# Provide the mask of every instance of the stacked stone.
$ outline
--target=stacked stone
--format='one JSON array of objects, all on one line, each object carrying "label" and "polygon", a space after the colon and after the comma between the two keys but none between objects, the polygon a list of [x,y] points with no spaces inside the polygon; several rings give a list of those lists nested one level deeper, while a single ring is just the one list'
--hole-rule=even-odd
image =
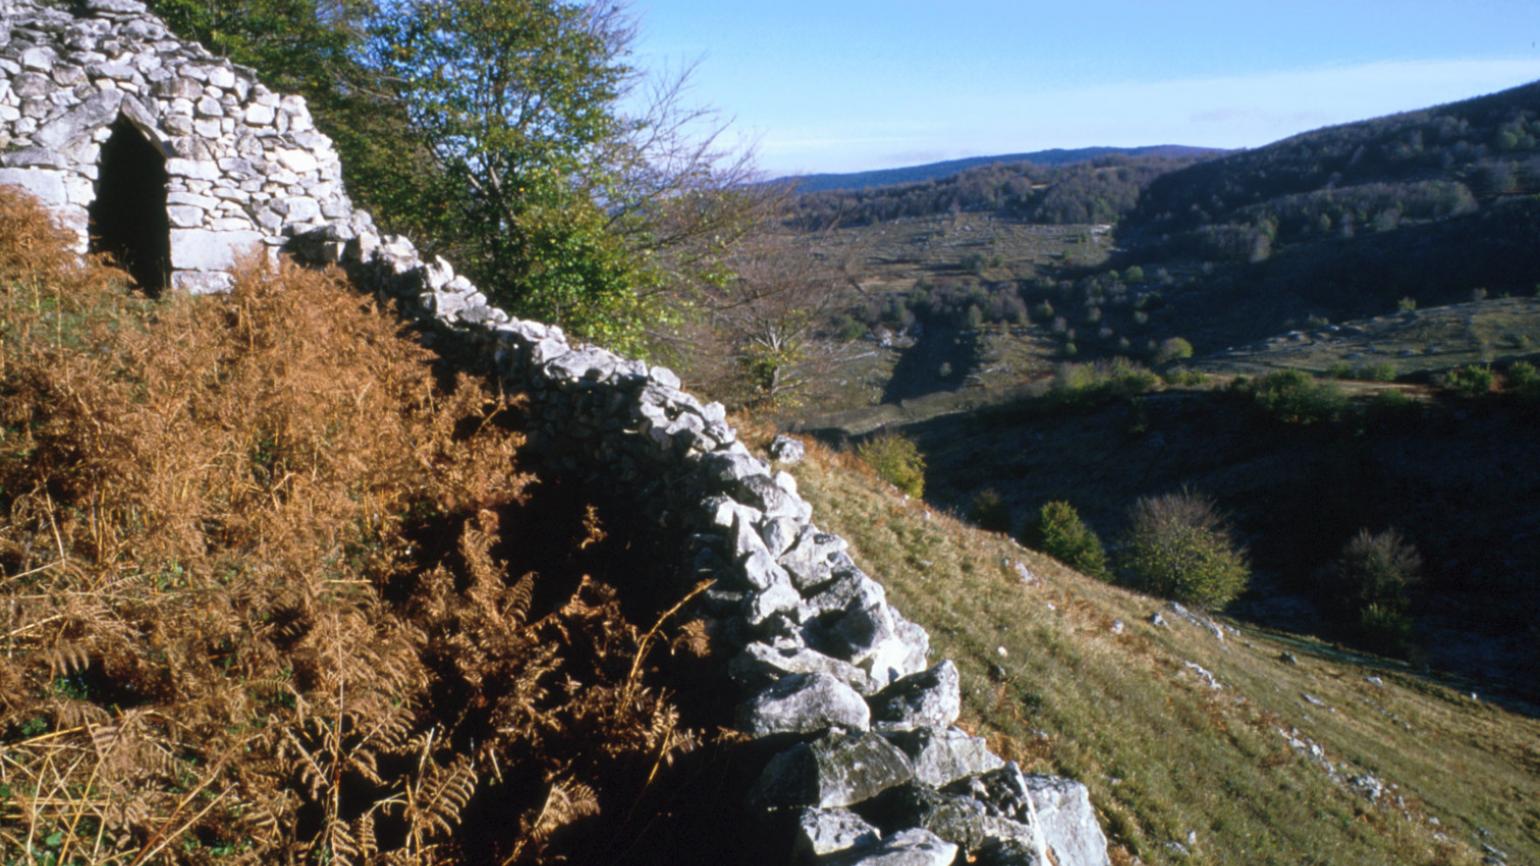
[{"label": "stacked stone", "polygon": [[[701,575],[716,581],[700,600],[731,660],[725,673],[742,689],[738,727],[779,751],[763,769],[746,805],[793,825],[803,859],[823,864],[1024,864],[1096,866],[1110,862],[1084,786],[1068,780],[1024,774],[955,725],[960,707],[958,671],[950,661],[928,662],[928,634],[888,604],[883,587],[853,563],[844,540],[817,528],[791,474],[773,469],[737,440],[721,404],[699,402],[669,370],[569,341],[559,328],[511,318],[442,259],[426,262],[405,238],[380,236],[368,215],[351,209],[331,142],[314,130],[302,100],[271,94],[245,71],[175,38],[135,0],[81,0],[79,17],[33,0],[0,0],[0,181],[28,188],[83,237],[102,145],[119,117],[132,123],[167,156],[173,285],[196,293],[226,287],[234,258],[242,248],[285,249],[312,263],[342,263],[363,285],[400,298],[450,339],[485,353],[512,389],[531,395],[534,443],[571,472],[602,478],[648,504],[661,526],[690,535],[682,588]],[[801,456],[795,443],[781,443],[773,453],[788,461]]]},{"label": "stacked stone", "polygon": [[82,0],[78,14],[34,0],[7,0],[0,26],[0,182],[27,188],[53,210],[59,222],[76,233],[81,252],[87,248],[88,206],[94,200],[100,150],[120,117],[133,124],[166,159],[172,286],[195,294],[227,288],[230,269],[237,256],[252,250],[275,253],[292,237],[352,215],[352,207],[341,185],[341,165],[327,137],[316,131],[302,97],[277,95],[255,81],[252,71],[215,57],[198,45],[180,41],[137,0]]},{"label": "stacked stone", "polygon": [[[348,267],[361,283],[400,297],[452,337],[480,344],[510,386],[531,395],[539,440],[570,460],[563,468],[623,485],[654,507],[660,521],[691,532],[693,573],[716,580],[701,600],[717,638],[732,654],[728,674],[742,689],[737,726],[749,736],[783,744],[748,795],[755,810],[792,816],[803,860],[823,864],[1016,864],[1098,866],[1111,862],[1084,785],[1066,779],[1026,774],[993,754],[982,740],[955,726],[960,709],[959,674],[951,660],[928,663],[929,636],[888,603],[882,586],[855,565],[842,538],[818,529],[792,475],[764,462],[738,440],[720,403],[703,403],[682,390],[675,373],[594,347],[571,343],[557,327],[510,318],[442,260],[423,262],[407,239],[379,237],[366,225],[344,225],[301,238],[298,247]],[[788,461],[801,458],[796,442],[780,442],[772,451]]]}]

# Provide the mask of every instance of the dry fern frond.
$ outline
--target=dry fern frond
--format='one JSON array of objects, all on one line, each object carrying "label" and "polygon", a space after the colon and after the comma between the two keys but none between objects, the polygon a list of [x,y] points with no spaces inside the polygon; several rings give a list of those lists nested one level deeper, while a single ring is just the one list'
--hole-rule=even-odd
[{"label": "dry fern frond", "polygon": [[47,652],[42,654],[39,660],[47,664],[50,678],[55,678],[65,676],[83,671],[91,665],[91,655],[85,647],[75,643],[61,642]]},{"label": "dry fern frond", "polygon": [[[124,275],[78,260],[41,210],[0,186],[0,492],[0,775],[25,782],[34,822],[66,833],[95,821],[99,835],[68,842],[72,861],[205,864],[211,839],[242,850],[235,862],[397,863],[416,866],[499,858],[514,850],[539,860],[556,829],[598,812],[599,789],[642,787],[644,773],[694,741],[643,659],[658,642],[680,651],[699,645],[704,629],[688,623],[670,638],[662,620],[645,634],[626,619],[615,589],[579,575],[573,560],[519,557],[546,540],[513,535],[531,479],[519,469],[513,408],[522,402],[467,374],[440,380],[431,353],[334,273],[244,265],[229,296],[151,301],[123,292]],[[467,810],[480,794],[560,778],[526,820],[466,828]],[[596,508],[579,498],[562,506],[563,531],[585,561],[604,559],[612,542]],[[10,811],[0,817],[0,850],[10,845]]]},{"label": "dry fern frond", "polygon": [[411,788],[406,818],[411,832],[422,833],[428,837],[451,834],[461,820],[461,814],[476,792],[478,778],[470,759],[464,755],[457,755],[447,767],[431,761],[427,763],[417,784]]}]

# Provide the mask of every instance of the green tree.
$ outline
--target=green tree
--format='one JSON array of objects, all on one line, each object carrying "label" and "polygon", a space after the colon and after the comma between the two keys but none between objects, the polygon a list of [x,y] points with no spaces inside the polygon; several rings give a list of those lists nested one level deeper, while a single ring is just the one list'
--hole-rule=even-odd
[{"label": "green tree", "polygon": [[1306,425],[1327,422],[1336,418],[1346,409],[1347,399],[1340,389],[1333,384],[1320,382],[1307,373],[1297,370],[1280,370],[1265,375],[1250,385],[1253,401],[1263,412],[1285,423]]},{"label": "green tree", "polygon": [[1092,529],[1083,522],[1075,508],[1066,501],[1052,501],[1043,505],[1024,533],[1029,543],[1084,574],[1107,580],[1110,574],[1107,557],[1101,541]]},{"label": "green tree", "polygon": [[1375,534],[1362,529],[1345,545],[1331,572],[1333,598],[1348,612],[1356,614],[1375,604],[1388,611],[1404,612],[1409,604],[1409,590],[1421,580],[1422,558],[1413,545],[1398,531],[1392,528]]},{"label": "green tree", "polygon": [[637,339],[637,289],[650,281],[610,231],[598,197],[615,182],[603,167],[592,165],[591,155],[624,131],[624,122],[615,107],[635,72],[623,60],[628,34],[617,10],[538,0],[451,0],[447,2],[403,2],[386,5],[373,23],[372,60],[396,82],[415,134],[421,136],[437,164],[443,199],[436,235],[456,239],[444,245],[455,261],[495,297],[523,314],[561,322],[583,336],[632,348]]},{"label": "green tree", "polygon": [[1145,591],[1207,608],[1222,608],[1240,594],[1249,582],[1250,572],[1243,549],[1236,544],[1226,524],[1210,499],[1189,491],[1141,498],[1130,508],[1130,525],[1119,563],[1134,584]]},{"label": "green tree", "polygon": [[1328,573],[1330,584],[1327,588],[1330,599],[1342,615],[1356,620],[1363,637],[1385,650],[1404,652],[1411,640],[1411,621],[1407,613],[1410,602],[1410,592],[1421,580],[1422,558],[1413,545],[1394,528],[1377,533],[1362,530],[1349,541]]},{"label": "green tree", "polygon": [[[746,158],[728,159],[714,147],[715,136],[696,134],[707,116],[682,107],[683,78],[649,83],[628,60],[635,29],[623,6],[609,0],[396,0],[382,4],[371,31],[370,61],[395,84],[412,126],[439,167],[441,209],[437,236],[456,262],[497,299],[520,313],[562,323],[583,337],[633,352],[644,347],[649,327],[668,319],[681,305],[662,302],[667,292],[683,304],[692,281],[720,282],[727,276],[721,258],[766,197],[742,187],[750,168]],[[644,107],[632,113],[622,108],[630,100]]]}]

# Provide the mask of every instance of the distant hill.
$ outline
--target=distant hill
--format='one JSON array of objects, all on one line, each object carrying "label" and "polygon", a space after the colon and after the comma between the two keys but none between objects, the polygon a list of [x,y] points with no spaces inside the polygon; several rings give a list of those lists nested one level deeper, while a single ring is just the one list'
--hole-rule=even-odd
[{"label": "distant hill", "polygon": [[1107,156],[1128,156],[1189,157],[1223,153],[1216,149],[1178,145],[1155,145],[1126,148],[1102,146],[1070,149],[1059,148],[1022,153],[972,157],[904,167],[847,173],[824,173],[784,177],[774,182],[791,182],[799,193],[861,190],[884,186],[920,182],[942,178],[976,167],[999,163],[1026,163],[1046,167],[1069,165]]},{"label": "distant hill", "polygon": [[[1138,204],[1142,191],[1157,178],[1221,152],[1186,148],[1184,154],[1158,153],[1108,153],[1048,165],[1028,160],[993,162],[969,167],[938,178],[858,189],[808,192],[797,195],[791,204],[795,224],[804,229],[867,225],[907,217],[920,217],[961,212],[986,213],[1021,222],[1067,225],[1117,222]],[[1139,149],[1153,152],[1162,148]]]},{"label": "distant hill", "polygon": [[1540,191],[1540,81],[1473,99],[1303,133],[1260,148],[1234,153],[1169,174],[1151,185],[1124,227],[1170,233],[1215,225],[1259,226],[1285,241],[1365,230],[1384,231],[1408,220],[1437,219],[1474,210],[1492,200]]}]

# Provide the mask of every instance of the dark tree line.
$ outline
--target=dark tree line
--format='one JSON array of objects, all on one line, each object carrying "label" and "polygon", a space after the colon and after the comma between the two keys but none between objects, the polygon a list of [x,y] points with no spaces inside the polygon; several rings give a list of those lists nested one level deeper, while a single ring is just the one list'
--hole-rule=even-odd
[{"label": "dark tree line", "polygon": [[1108,156],[1065,166],[1045,166],[1027,162],[999,163],[977,167],[937,180],[855,191],[829,191],[801,195],[794,202],[792,221],[799,229],[818,230],[836,226],[866,225],[904,217],[921,217],[958,211],[987,213],[1032,222],[1056,224],[1113,223],[1134,208],[1142,191],[1157,177],[1192,164],[1204,157]]}]

